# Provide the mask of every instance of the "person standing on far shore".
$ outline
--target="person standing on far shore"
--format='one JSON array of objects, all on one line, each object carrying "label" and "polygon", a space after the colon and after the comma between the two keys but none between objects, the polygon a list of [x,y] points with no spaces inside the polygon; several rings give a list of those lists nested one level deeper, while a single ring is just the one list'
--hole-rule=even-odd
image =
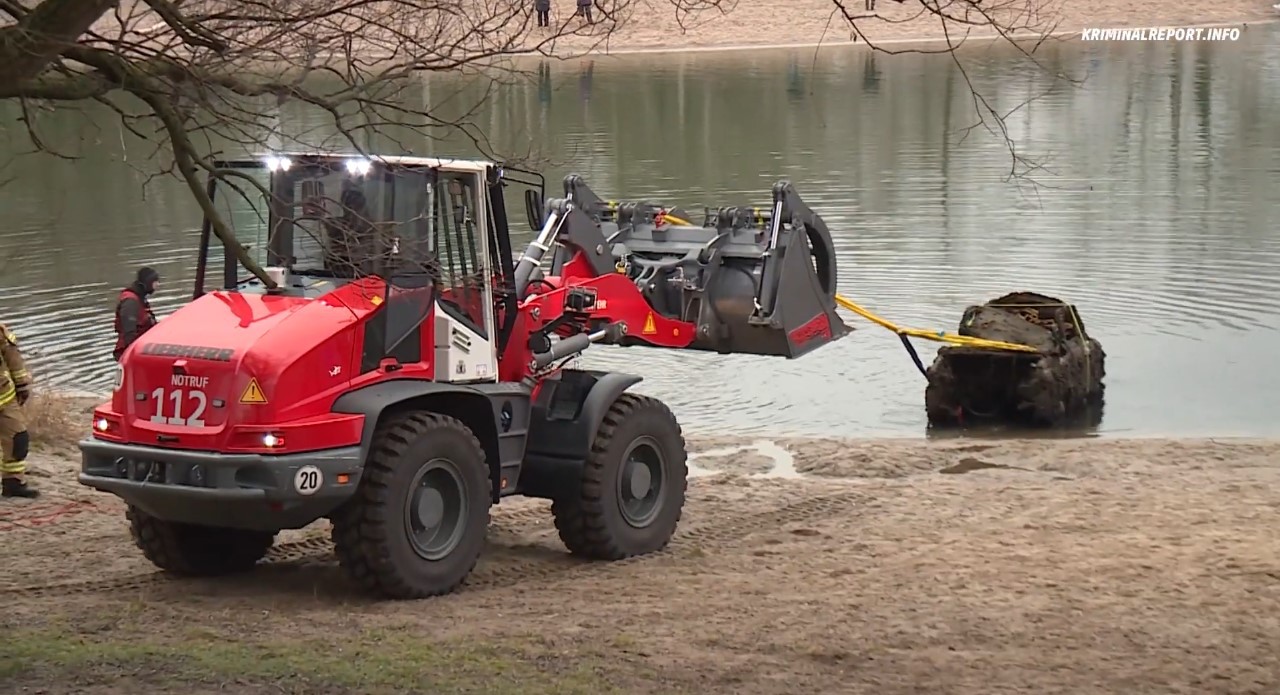
[{"label": "person standing on far shore", "polygon": [[549,13],[551,8],[551,4],[550,0],[535,0],[535,8],[537,15],[537,27],[549,27]]},{"label": "person standing on far shore", "polygon": [[593,24],[592,5],[592,0],[577,0],[578,14],[584,18],[587,24]]}]

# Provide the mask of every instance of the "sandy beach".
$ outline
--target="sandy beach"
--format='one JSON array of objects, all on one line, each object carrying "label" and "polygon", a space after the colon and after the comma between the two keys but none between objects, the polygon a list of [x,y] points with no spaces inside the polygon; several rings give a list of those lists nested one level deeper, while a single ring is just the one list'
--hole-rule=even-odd
[{"label": "sandy beach", "polygon": [[[1145,0],[1129,3],[1109,0],[989,0],[973,5],[966,1],[942,5],[947,21],[924,8],[938,5],[917,0],[882,0],[836,3],[831,0],[795,0],[786,4],[762,0],[595,0],[595,25],[575,15],[576,0],[551,0],[550,26],[537,28],[531,0],[500,0],[482,5],[463,3],[448,12],[396,10],[391,29],[370,22],[350,7],[332,21],[314,24],[301,31],[285,25],[251,31],[231,30],[237,69],[275,76],[295,70],[314,42],[327,43],[349,34],[356,37],[343,50],[323,50],[305,59],[308,65],[342,66],[355,59],[365,70],[406,61],[433,65],[442,57],[475,67],[504,65],[509,57],[574,59],[589,56],[717,51],[869,44],[887,51],[936,50],[947,44],[989,45],[989,39],[1015,37],[1029,46],[1042,40],[1075,40],[1085,28],[1168,28],[1194,26],[1224,26],[1246,30],[1250,23],[1275,21],[1280,15],[1269,0],[1230,0],[1209,4]],[[129,43],[154,48],[181,42],[143,2],[125,2],[122,19],[105,14],[94,27],[103,36],[129,35]]]},{"label": "sandy beach", "polygon": [[[600,46],[585,37],[570,36],[556,41],[557,52],[591,49],[614,54],[641,51],[720,50],[766,46],[789,46],[849,43],[856,36],[831,0],[798,0],[782,3],[765,0],[739,0],[722,5],[727,10],[708,9],[679,18],[670,0],[637,0],[633,14]],[[1051,34],[1074,39],[1086,28],[1222,25],[1241,27],[1251,22],[1274,21],[1279,14],[1268,0],[1228,0],[1217,3],[1093,0],[1054,1],[1026,0],[997,0],[982,4],[1001,26],[1019,36]],[[851,15],[858,18],[859,43],[901,42],[958,40],[968,34],[968,39],[991,38],[997,34],[992,24],[982,17],[970,16],[971,24],[945,23],[935,15],[924,13],[918,0],[897,3],[892,0],[876,0],[873,10],[866,10],[863,1],[842,3]],[[552,26],[564,23],[571,27],[582,20],[573,17],[573,0],[552,0]]]},{"label": "sandy beach", "polygon": [[9,692],[34,682],[42,693],[204,693],[231,687],[241,693],[650,692],[796,693],[1273,693],[1280,689],[1280,538],[1274,531],[1280,504],[1280,442],[1239,440],[742,440],[693,436],[688,505],[676,537],[667,552],[610,565],[571,560],[556,536],[546,502],[513,498],[495,507],[488,549],[465,588],[450,596],[412,603],[374,603],[348,584],[335,565],[324,522],[282,535],[267,561],[251,574],[217,581],[172,579],[155,571],[131,544],[119,500],[75,484],[78,461],[72,449],[43,447],[31,460],[45,497],[0,504],[7,559],[2,587],[11,599],[0,621],[0,644],[11,658],[0,672],[0,687]]}]

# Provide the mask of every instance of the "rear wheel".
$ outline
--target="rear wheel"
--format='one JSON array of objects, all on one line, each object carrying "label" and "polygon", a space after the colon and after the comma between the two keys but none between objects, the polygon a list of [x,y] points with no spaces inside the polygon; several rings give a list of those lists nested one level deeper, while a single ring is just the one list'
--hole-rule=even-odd
[{"label": "rear wheel", "polygon": [[613,560],[659,551],[668,544],[680,520],[687,486],[687,451],[680,426],[667,406],[654,398],[624,393],[609,408],[595,437],[584,469],[580,488],[553,501],[552,510],[560,537],[571,553],[595,559]]},{"label": "rear wheel", "polygon": [[488,468],[481,444],[463,423],[448,416],[415,412],[382,425],[372,443],[363,479],[355,496],[333,515],[332,536],[339,561],[351,578],[366,589],[391,598],[410,599],[445,594],[459,586],[474,567],[483,546],[489,521],[490,483]]},{"label": "rear wheel", "polygon": [[134,542],[155,566],[172,573],[185,576],[215,576],[247,571],[259,562],[271,548],[276,533],[204,526],[167,521],[156,518],[133,506],[129,506],[126,512]]}]

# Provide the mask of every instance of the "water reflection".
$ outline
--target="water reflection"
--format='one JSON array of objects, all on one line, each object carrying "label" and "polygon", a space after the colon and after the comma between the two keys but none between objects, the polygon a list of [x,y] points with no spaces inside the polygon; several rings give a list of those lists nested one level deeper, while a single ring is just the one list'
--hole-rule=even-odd
[{"label": "water reflection", "polygon": [[594,60],[584,60],[579,73],[579,91],[581,99],[584,103],[589,101],[591,96],[592,79],[594,68]]},{"label": "water reflection", "polygon": [[551,69],[549,62],[544,60],[539,63],[538,68],[538,97],[539,101],[544,107],[550,104],[552,92]]},{"label": "water reflection", "polygon": [[798,60],[798,56],[793,55],[789,60],[787,74],[787,93],[789,98],[793,103],[797,103],[802,100],[805,94],[805,81]]},{"label": "water reflection", "polygon": [[[1049,67],[1090,76],[1084,88],[1062,87],[995,50],[979,49],[967,60],[968,76],[998,108],[1011,108],[1029,96],[1051,92],[1007,121],[1020,150],[1050,166],[1046,189],[1020,191],[1005,182],[1011,160],[1002,143],[978,130],[966,81],[945,56],[877,56],[857,49],[599,59],[531,65],[528,82],[498,87],[480,119],[500,150],[523,152],[530,146],[554,164],[547,172],[553,193],[565,172],[581,173],[602,196],[664,200],[689,206],[763,203],[774,180],[789,177],[836,235],[843,292],[899,323],[952,329],[964,307],[1013,290],[1035,290],[1075,302],[1108,353],[1107,412],[1101,432],[1131,434],[1280,434],[1280,375],[1266,366],[1280,350],[1280,241],[1273,228],[1280,202],[1280,133],[1270,116],[1280,108],[1280,32],[1252,27],[1240,43],[1092,44],[1050,50]],[[167,179],[142,187],[151,146],[122,133],[103,108],[84,107],[90,123],[73,114],[47,119],[42,135],[51,142],[92,141],[79,162],[27,158],[23,177],[0,190],[8,224],[0,231],[0,254],[23,254],[5,277],[5,318],[20,327],[45,382],[101,388],[110,382],[111,308],[115,291],[144,262],[171,278],[190,278],[198,217],[179,183]],[[642,374],[645,390],[670,401],[689,428],[823,434],[919,436],[924,426],[923,382],[893,335],[862,322],[854,335],[799,362],[633,349],[594,349],[586,363]],[[469,110],[483,86],[438,79],[420,85],[420,98],[449,116]],[[408,129],[393,134],[397,149],[444,155],[467,150],[462,140],[440,142]],[[280,118],[299,132],[324,133],[326,117],[285,103]],[[180,300],[174,282],[155,303],[162,314]],[[17,134],[6,128],[0,146],[18,150]],[[922,359],[932,360],[933,345],[920,344]]]}]

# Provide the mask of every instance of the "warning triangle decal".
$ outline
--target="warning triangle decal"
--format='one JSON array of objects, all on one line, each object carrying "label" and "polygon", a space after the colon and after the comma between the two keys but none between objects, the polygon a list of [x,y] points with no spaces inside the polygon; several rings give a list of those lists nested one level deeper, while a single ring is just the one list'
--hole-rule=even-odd
[{"label": "warning triangle decal", "polygon": [[642,334],[647,335],[656,334],[656,326],[653,314],[651,312],[646,318],[643,328]]},{"label": "warning triangle decal", "polygon": [[267,400],[256,378],[252,378],[241,395],[239,402],[242,404],[267,404]]}]

